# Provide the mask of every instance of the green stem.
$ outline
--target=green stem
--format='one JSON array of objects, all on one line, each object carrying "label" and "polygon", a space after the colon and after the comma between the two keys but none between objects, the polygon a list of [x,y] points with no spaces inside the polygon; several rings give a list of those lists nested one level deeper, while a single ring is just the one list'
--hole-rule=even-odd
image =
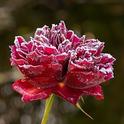
[{"label": "green stem", "polygon": [[42,124],[46,124],[48,120],[49,113],[51,109],[54,99],[54,95],[53,94],[46,100],[45,107],[45,108],[43,116],[41,123]]}]

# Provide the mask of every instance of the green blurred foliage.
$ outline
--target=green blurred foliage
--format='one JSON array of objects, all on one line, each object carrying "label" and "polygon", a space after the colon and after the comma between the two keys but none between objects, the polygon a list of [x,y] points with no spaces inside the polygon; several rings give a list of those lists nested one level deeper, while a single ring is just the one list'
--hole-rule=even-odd
[{"label": "green blurred foliage", "polygon": [[[87,0],[26,0],[0,0],[0,71],[0,75],[11,70],[9,59],[10,55],[9,45],[13,44],[14,36],[21,35],[28,39],[28,37],[33,35],[37,27],[41,27],[45,24],[51,26],[52,23],[57,23],[61,20],[64,20],[68,27],[74,30],[79,34],[94,34],[96,38],[100,40],[105,42],[106,46],[105,47],[104,52],[108,52],[112,54],[117,60],[114,67],[115,69],[115,78],[111,80],[109,84],[105,84],[103,87],[105,96],[105,100],[100,102],[95,100],[91,97],[85,98],[85,104],[82,104],[82,107],[94,118],[94,122],[88,118],[75,108],[69,104],[61,101],[63,100],[58,99],[53,107],[54,111],[53,112],[56,119],[59,119],[54,123],[59,124],[63,123],[68,124],[101,124],[124,124],[124,95],[123,97],[124,91],[124,66],[123,68],[124,60],[124,1],[118,1],[114,0],[113,2],[109,0],[99,0],[101,1],[93,0],[95,1]],[[35,115],[35,106],[39,106],[39,102],[35,102],[31,104],[27,104],[23,106],[19,109],[15,109],[19,115],[15,120],[10,123],[15,124],[22,124],[23,121],[19,121],[20,117],[28,113],[33,119],[33,115]],[[8,101],[8,97],[0,95],[0,100],[2,99],[8,108],[13,108]],[[11,124],[5,120],[6,123],[2,123],[1,119],[5,113],[0,111],[0,124]],[[13,99],[19,95],[12,92],[9,98]],[[6,86],[10,85],[10,81],[7,81],[6,84],[1,84],[0,89]],[[24,124],[31,124],[26,122],[24,120]],[[33,124],[36,122],[32,121]],[[37,117],[35,120],[39,118]],[[24,109],[27,108],[27,110]]]}]

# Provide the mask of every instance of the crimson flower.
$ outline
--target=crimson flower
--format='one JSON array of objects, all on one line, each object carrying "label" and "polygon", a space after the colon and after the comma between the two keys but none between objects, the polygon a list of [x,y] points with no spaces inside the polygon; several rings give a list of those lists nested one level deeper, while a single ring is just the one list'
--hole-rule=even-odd
[{"label": "crimson flower", "polygon": [[29,102],[35,100],[39,100],[47,98],[53,93],[61,97],[71,103],[75,105],[77,103],[81,96],[93,96],[98,99],[102,99],[104,98],[101,86],[102,83],[113,78],[113,69],[112,65],[115,60],[110,54],[106,53],[101,53],[104,47],[104,43],[99,41],[98,39],[86,39],[85,36],[79,37],[71,30],[67,29],[64,22],[62,21],[57,25],[53,24],[51,28],[45,25],[41,28],[37,29],[33,37],[31,37],[29,41],[25,41],[24,37],[18,36],[15,37],[14,45],[10,46],[11,50],[11,65],[17,67],[21,71],[24,76],[24,79],[16,80],[13,84],[13,89],[22,94],[22,101]]}]

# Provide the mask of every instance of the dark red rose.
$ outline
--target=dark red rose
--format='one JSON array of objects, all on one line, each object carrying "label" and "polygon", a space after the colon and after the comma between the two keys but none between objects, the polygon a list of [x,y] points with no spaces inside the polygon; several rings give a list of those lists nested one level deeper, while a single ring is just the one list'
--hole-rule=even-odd
[{"label": "dark red rose", "polygon": [[42,28],[38,28],[35,33],[34,37],[27,42],[23,37],[19,36],[15,37],[14,45],[10,46],[11,50],[11,65],[17,67],[24,75],[24,79],[21,79],[14,82],[13,87],[16,91],[23,95],[22,100],[27,102],[29,101],[48,98],[51,93],[55,93],[56,95],[60,96],[71,103],[75,105],[81,96],[88,95],[94,96],[99,99],[103,99],[103,95],[102,90],[100,84],[112,78],[113,78],[113,70],[112,66],[115,59],[111,55],[106,53],[102,53],[103,48],[105,43],[99,41],[95,39],[85,39],[85,36],[79,37],[71,30],[67,29],[63,21],[61,21],[58,26],[53,24],[51,28],[47,26],[43,26]]}]

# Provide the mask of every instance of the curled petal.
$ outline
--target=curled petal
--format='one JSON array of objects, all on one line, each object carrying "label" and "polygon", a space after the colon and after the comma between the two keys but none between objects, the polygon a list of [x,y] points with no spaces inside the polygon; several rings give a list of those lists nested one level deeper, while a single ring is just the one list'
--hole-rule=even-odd
[{"label": "curled petal", "polygon": [[58,62],[62,64],[66,62],[69,58],[67,53],[64,53],[60,54],[55,56],[55,57]]},{"label": "curled petal", "polygon": [[41,75],[45,70],[46,68],[42,65],[37,65],[37,66],[22,64],[24,65],[19,65],[19,68],[24,75],[25,73],[25,75],[30,77],[35,76]]},{"label": "curled petal", "polygon": [[16,65],[23,65],[27,63],[28,62],[23,59],[14,59],[14,58],[10,60]]},{"label": "curled petal", "polygon": [[66,38],[69,39],[71,39],[74,34],[75,33],[71,30],[69,30],[66,34]]},{"label": "curled petal", "polygon": [[17,36],[16,35],[15,40],[14,42],[16,47],[21,47],[21,43],[25,42],[24,38],[21,36]]},{"label": "curled petal", "polygon": [[100,63],[104,64],[108,63],[113,64],[113,63],[115,60],[116,59],[109,54],[105,53],[100,55],[102,55],[100,62]]},{"label": "curled petal", "polygon": [[39,87],[35,87],[25,80],[18,80],[14,82],[12,86],[14,90],[21,94],[22,95],[22,99],[24,102],[28,102],[36,100],[46,99],[51,93],[50,89],[46,89],[46,90]]},{"label": "curled petal", "polygon": [[19,66],[19,68],[23,74],[27,75],[25,76],[28,81],[35,86],[39,86],[37,87],[42,86],[44,88],[46,88],[51,87],[55,85],[60,81],[62,80],[62,66],[60,64],[54,63],[56,64],[46,64],[34,66],[30,65],[27,65]]},{"label": "curled petal", "polygon": [[79,44],[80,46],[80,43],[81,39],[76,35],[75,34],[72,38],[72,43],[74,50]]},{"label": "curled petal", "polygon": [[85,71],[78,70],[69,72],[68,73],[65,80],[66,85],[68,85],[70,87],[77,89],[85,89],[98,85],[104,81],[104,74],[97,72],[96,73],[91,71]]},{"label": "curled petal", "polygon": [[99,85],[97,85],[97,86],[85,89],[77,89],[79,90],[72,88],[71,88],[64,84],[60,84],[55,88],[56,89],[52,91],[57,95],[61,97],[65,100],[75,105],[77,104],[79,99],[80,99],[81,96],[93,96],[97,99],[100,100],[104,99],[104,98],[101,86]]},{"label": "curled petal", "polygon": [[58,53],[57,49],[53,46],[49,47],[45,47],[44,49],[44,53],[48,55],[54,54],[58,54]]}]

